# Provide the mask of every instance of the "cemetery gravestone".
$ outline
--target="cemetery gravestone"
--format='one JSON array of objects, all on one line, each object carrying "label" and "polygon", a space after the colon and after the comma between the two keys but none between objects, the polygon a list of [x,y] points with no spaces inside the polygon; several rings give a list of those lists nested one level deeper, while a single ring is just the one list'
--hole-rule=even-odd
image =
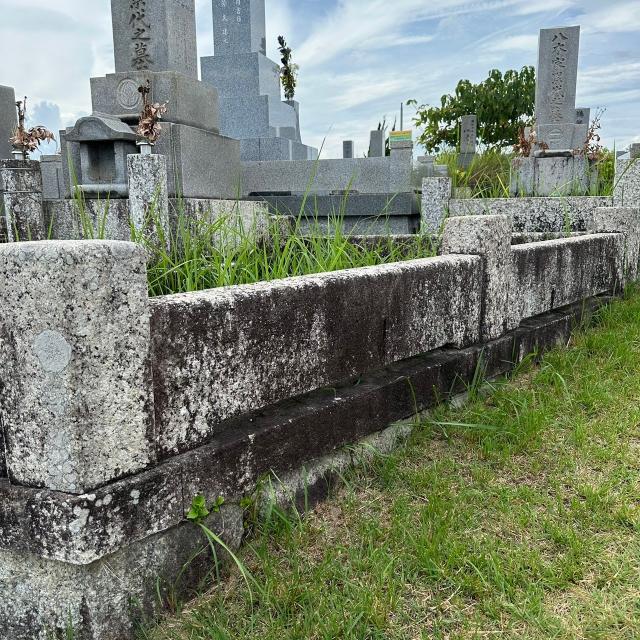
[{"label": "cemetery gravestone", "polygon": [[214,44],[215,56],[202,58],[202,80],[218,90],[220,109],[220,129],[223,134],[241,140],[241,155],[243,160],[316,160],[318,151],[303,144],[301,140],[299,120],[299,104],[293,100],[281,101],[280,66],[266,57],[265,0],[213,0]]},{"label": "cemetery gravestone", "polygon": [[111,3],[116,73],[126,73],[132,70],[141,71],[173,71],[197,79],[196,23],[194,2],[188,0],[131,0]]},{"label": "cemetery gravestone", "polygon": [[0,159],[7,159],[11,157],[12,146],[9,141],[13,134],[17,126],[16,101],[14,89],[10,87],[0,85]]},{"label": "cemetery gravestone", "polygon": [[[190,198],[235,198],[240,179],[240,151],[238,141],[219,135],[218,95],[215,89],[197,79],[197,59],[195,13],[195,0],[111,0],[116,73],[91,80],[93,115],[80,121],[61,135],[63,157],[70,156],[84,192],[93,197],[110,194],[126,196],[128,192],[126,154],[135,152],[135,130],[143,104],[140,86],[151,86],[150,102],[167,103],[167,113],[161,124],[162,134],[155,146],[155,153],[168,157],[169,195]],[[67,163],[63,165],[68,197],[74,188]]]},{"label": "cemetery gravestone", "polygon": [[386,155],[385,142],[385,138],[386,138],[384,130],[375,130],[370,132],[370,136],[369,157],[383,157]]},{"label": "cemetery gravestone", "polygon": [[579,125],[576,125],[576,111],[575,102],[576,98],[580,26],[562,28],[544,29],[540,31],[536,92],[536,119],[538,132],[537,139],[539,143],[545,143],[549,150],[574,150]]},{"label": "cemetery gravestone", "polygon": [[470,166],[476,154],[477,140],[477,115],[468,115],[462,117],[461,121],[460,138],[460,143],[459,166],[466,169]]},{"label": "cemetery gravestone", "polygon": [[354,158],[354,141],[343,141],[343,159],[350,159]]}]

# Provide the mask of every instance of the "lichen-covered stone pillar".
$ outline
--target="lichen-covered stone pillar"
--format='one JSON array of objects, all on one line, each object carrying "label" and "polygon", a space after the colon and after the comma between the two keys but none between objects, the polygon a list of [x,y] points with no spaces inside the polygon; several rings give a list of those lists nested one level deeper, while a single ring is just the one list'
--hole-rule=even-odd
[{"label": "lichen-covered stone pillar", "polygon": [[614,206],[619,207],[640,207],[640,158],[624,159],[620,158],[616,160],[616,168],[614,186]]},{"label": "lichen-covered stone pillar", "polygon": [[512,272],[511,244],[512,234],[512,219],[505,215],[485,215],[456,217],[446,219],[441,250],[442,254],[457,254],[476,255],[482,257],[484,270],[483,287],[483,300],[481,316],[481,335],[483,340],[496,339],[520,323],[516,307],[510,299],[513,279]]},{"label": "lichen-covered stone pillar", "polygon": [[626,207],[603,207],[595,210],[590,228],[593,233],[622,233],[625,237],[624,282],[636,282],[640,273],[640,208]]},{"label": "lichen-covered stone pillar", "polygon": [[150,155],[132,154],[127,156],[128,172],[130,219],[136,230],[143,233],[151,233],[156,236],[160,235],[160,229],[168,245],[169,223],[169,212],[167,166],[166,157],[161,155]]},{"label": "lichen-covered stone pillar", "polygon": [[446,177],[428,177],[423,179],[422,190],[421,228],[423,233],[435,234],[439,232],[448,214],[449,202],[452,197],[452,182],[450,178]]},{"label": "lichen-covered stone pillar", "polygon": [[15,242],[19,241],[42,240],[46,238],[43,209],[43,187],[40,163],[36,161],[6,160],[0,160],[0,241]]},{"label": "lichen-covered stone pillar", "polygon": [[81,494],[113,480],[140,471],[154,462],[154,430],[150,359],[149,305],[144,250],[133,243],[102,241],[47,241],[0,244],[0,406],[6,451],[6,466],[11,483]]}]

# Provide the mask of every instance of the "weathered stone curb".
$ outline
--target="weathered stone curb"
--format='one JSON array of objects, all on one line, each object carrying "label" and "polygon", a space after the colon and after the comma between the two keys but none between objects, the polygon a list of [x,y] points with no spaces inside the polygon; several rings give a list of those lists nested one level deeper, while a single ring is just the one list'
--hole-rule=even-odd
[{"label": "weathered stone curb", "polygon": [[408,359],[360,379],[357,384],[349,383],[289,400],[264,411],[225,423],[223,433],[213,442],[167,461],[152,469],[81,496],[19,487],[0,480],[0,549],[27,551],[35,555],[79,565],[90,564],[130,544],[174,527],[182,522],[194,496],[202,492],[211,500],[221,496],[231,503],[253,490],[260,477],[272,471],[280,475],[294,471],[307,461],[323,457],[396,421],[431,407],[464,388],[472,380],[480,361],[485,376],[490,377],[505,373],[529,354],[565,343],[573,327],[610,298],[600,297],[524,322],[520,328],[496,340],[459,350],[447,349]]}]

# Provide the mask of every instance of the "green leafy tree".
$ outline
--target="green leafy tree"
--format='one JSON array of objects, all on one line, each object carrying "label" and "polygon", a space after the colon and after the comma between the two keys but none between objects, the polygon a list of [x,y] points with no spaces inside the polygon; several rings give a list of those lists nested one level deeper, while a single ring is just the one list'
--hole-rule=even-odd
[{"label": "green leafy tree", "polygon": [[[474,84],[467,80],[460,80],[454,94],[442,96],[440,106],[419,105],[414,120],[417,127],[425,127],[418,140],[429,152],[438,152],[447,147],[457,147],[459,142],[459,130],[461,118],[466,115],[475,114],[478,120],[478,141],[491,148],[497,148],[515,145],[519,138],[519,129],[532,123],[535,107],[535,67],[527,66],[518,71],[510,70],[503,74],[498,69],[490,71],[488,78],[479,84]],[[417,101],[409,100],[408,105],[418,105]]]}]

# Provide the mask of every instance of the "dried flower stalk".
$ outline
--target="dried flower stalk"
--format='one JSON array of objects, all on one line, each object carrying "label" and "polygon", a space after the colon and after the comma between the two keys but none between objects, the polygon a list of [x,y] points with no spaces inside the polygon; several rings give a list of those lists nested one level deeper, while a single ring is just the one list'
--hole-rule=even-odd
[{"label": "dried flower stalk", "polygon": [[144,139],[151,144],[155,144],[162,132],[162,128],[159,122],[167,111],[166,103],[149,103],[149,97],[151,90],[151,84],[148,79],[146,86],[140,86],[138,90],[143,95],[143,109],[140,115],[139,123],[136,131],[137,135]]},{"label": "dried flower stalk", "polygon": [[43,126],[39,125],[31,128],[27,130],[25,126],[27,102],[27,97],[22,101],[16,102],[18,118],[18,125],[13,135],[9,141],[13,148],[22,152],[26,159],[27,154],[37,150],[42,142],[55,141],[55,135]]}]

